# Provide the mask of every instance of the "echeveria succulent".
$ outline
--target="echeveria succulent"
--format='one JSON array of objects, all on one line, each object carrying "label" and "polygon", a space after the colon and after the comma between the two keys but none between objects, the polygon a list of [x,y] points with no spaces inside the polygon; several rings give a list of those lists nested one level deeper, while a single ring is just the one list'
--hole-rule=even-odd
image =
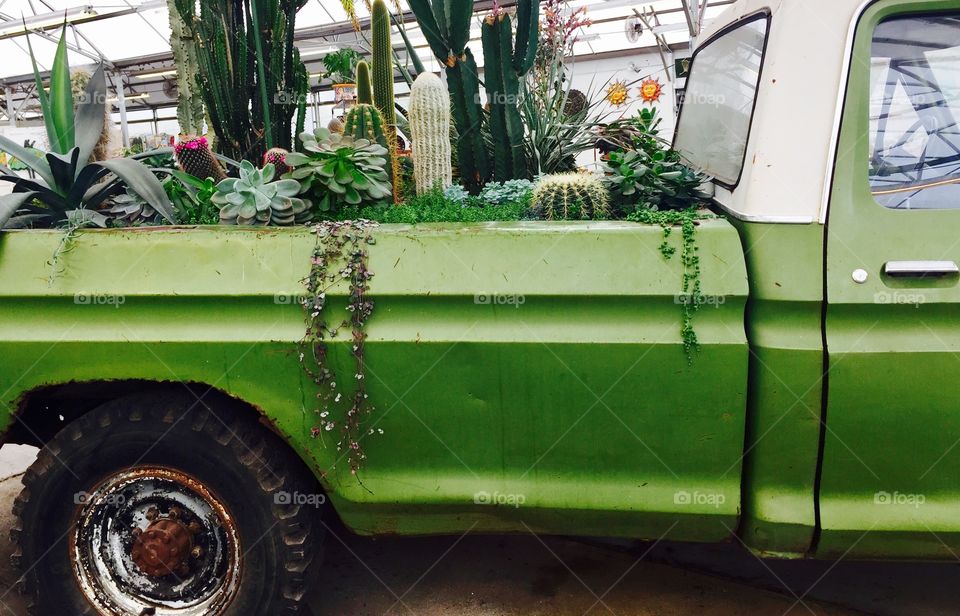
[{"label": "echeveria succulent", "polygon": [[310,202],[296,197],[300,190],[300,184],[294,180],[286,179],[272,181],[275,175],[275,168],[273,164],[267,164],[260,170],[248,161],[243,161],[240,167],[240,178],[227,178],[217,184],[217,191],[210,200],[220,206],[220,221],[225,224],[252,225],[288,225],[309,221],[311,217]]},{"label": "echeveria succulent", "polygon": [[283,177],[299,181],[300,193],[312,195],[320,212],[331,213],[346,205],[370,205],[384,201],[393,194],[387,171],[387,150],[383,146],[365,139],[357,139],[319,127],[313,133],[305,132],[300,135],[303,151],[287,154],[286,163],[295,168]]}]

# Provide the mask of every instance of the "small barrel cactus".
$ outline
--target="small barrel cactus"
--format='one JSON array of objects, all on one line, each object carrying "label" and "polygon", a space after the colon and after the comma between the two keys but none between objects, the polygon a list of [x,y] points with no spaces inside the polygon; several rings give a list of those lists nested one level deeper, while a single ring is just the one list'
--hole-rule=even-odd
[{"label": "small barrel cactus", "polygon": [[373,104],[373,96],[371,82],[370,66],[367,62],[361,60],[357,65],[356,69],[357,101],[358,104]]},{"label": "small barrel cactus", "polygon": [[309,221],[311,217],[310,202],[296,197],[300,190],[300,183],[294,180],[286,179],[272,181],[275,175],[275,167],[269,163],[262,169],[258,169],[248,161],[242,161],[239,178],[227,178],[217,184],[217,192],[212,196],[211,201],[221,207],[220,214],[221,223],[243,225],[290,225]]},{"label": "small barrel cactus", "polygon": [[443,190],[452,184],[451,148],[450,139],[450,100],[448,92],[439,77],[430,72],[423,72],[417,77],[412,87],[409,114],[409,120],[412,137],[412,154],[417,195],[421,195],[437,188]]},{"label": "small barrel cactus", "polygon": [[548,220],[581,220],[604,219],[609,215],[609,200],[608,193],[599,176],[592,174],[571,172],[544,176],[536,185],[532,194],[532,210],[538,217]]},{"label": "small barrel cactus", "polygon": [[275,168],[275,176],[279,177],[282,176],[292,169],[286,164],[286,157],[289,152],[283,148],[275,147],[267,151],[264,156],[263,165],[273,164]]},{"label": "small barrel cactus", "polygon": [[219,161],[210,149],[207,138],[192,136],[184,139],[174,146],[174,157],[181,170],[200,179],[212,178],[216,183],[224,179],[228,176]]},{"label": "small barrel cactus", "polygon": [[379,144],[388,149],[387,134],[382,116],[376,107],[370,104],[358,104],[349,110],[345,116],[343,133],[356,139],[362,139]]}]

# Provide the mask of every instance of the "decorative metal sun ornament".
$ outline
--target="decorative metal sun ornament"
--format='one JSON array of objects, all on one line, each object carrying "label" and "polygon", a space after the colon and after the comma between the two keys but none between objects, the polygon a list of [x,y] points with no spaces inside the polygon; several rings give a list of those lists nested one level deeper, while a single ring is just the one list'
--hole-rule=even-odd
[{"label": "decorative metal sun ornament", "polygon": [[639,88],[639,95],[642,101],[646,103],[651,103],[659,101],[663,94],[663,87],[658,79],[648,78],[642,82]]},{"label": "decorative metal sun ornament", "polygon": [[608,85],[606,97],[609,103],[618,107],[623,105],[627,102],[629,95],[625,82],[621,81],[616,81]]}]

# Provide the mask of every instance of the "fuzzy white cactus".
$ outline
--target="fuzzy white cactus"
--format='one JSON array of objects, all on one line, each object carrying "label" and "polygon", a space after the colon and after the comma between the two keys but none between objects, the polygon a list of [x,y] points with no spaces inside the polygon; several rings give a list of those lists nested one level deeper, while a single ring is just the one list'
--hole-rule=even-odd
[{"label": "fuzzy white cactus", "polygon": [[450,132],[450,101],[448,91],[438,76],[425,71],[417,77],[412,86],[409,113],[409,121],[412,135],[412,154],[417,195],[423,194],[437,188],[443,190],[452,184],[452,174]]}]

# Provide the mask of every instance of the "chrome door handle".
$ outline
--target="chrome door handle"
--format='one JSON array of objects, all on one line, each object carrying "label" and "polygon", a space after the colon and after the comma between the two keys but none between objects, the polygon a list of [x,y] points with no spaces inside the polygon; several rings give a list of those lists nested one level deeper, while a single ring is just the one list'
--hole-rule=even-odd
[{"label": "chrome door handle", "polygon": [[884,274],[894,277],[941,276],[955,275],[960,273],[957,263],[953,261],[923,260],[916,261],[889,261],[884,266]]}]

